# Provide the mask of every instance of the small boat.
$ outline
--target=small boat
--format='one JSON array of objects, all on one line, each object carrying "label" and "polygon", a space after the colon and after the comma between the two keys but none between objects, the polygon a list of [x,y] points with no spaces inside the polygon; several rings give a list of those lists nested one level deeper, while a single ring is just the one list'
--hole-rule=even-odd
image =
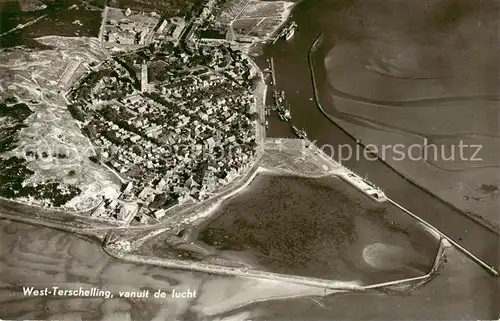
[{"label": "small boat", "polygon": [[284,29],[282,35],[284,39],[288,41],[288,40],[292,39],[295,33],[295,30],[297,26],[295,22],[292,22],[288,27]]},{"label": "small boat", "polygon": [[288,40],[292,39],[295,33],[295,27],[293,27],[286,33],[285,38],[285,40],[290,41]]},{"label": "small boat", "polygon": [[298,129],[297,127],[293,126],[292,125],[292,129],[295,135],[296,135],[300,138],[305,139],[307,139],[307,133],[302,129]]},{"label": "small boat", "polygon": [[281,91],[279,91],[275,90],[274,93],[273,93],[276,104],[279,105],[285,101],[285,94],[283,90]]},{"label": "small boat", "polygon": [[277,107],[277,111],[279,118],[283,121],[288,122],[291,118],[290,110],[285,108],[284,106],[279,106]]}]

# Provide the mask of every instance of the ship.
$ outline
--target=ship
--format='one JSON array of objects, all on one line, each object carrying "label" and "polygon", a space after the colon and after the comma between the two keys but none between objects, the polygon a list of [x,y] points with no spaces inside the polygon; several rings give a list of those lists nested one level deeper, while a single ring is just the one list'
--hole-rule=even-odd
[{"label": "ship", "polygon": [[292,129],[295,135],[296,135],[300,138],[305,139],[307,139],[307,133],[302,129],[298,129],[297,127],[293,126],[292,125]]},{"label": "ship", "polygon": [[292,39],[295,34],[295,30],[297,27],[297,23],[296,25],[295,20],[283,33],[285,40],[289,41],[288,40]]},{"label": "ship", "polygon": [[285,36],[285,40],[290,41],[288,40],[292,39],[295,33],[295,27],[291,27],[293,28],[290,28],[288,32],[287,32]]},{"label": "ship", "polygon": [[274,90],[274,96],[275,102],[277,106],[281,105],[285,100],[285,94],[283,90],[281,91]]},{"label": "ship", "polygon": [[287,122],[291,120],[291,117],[290,110],[288,109],[283,106],[278,106],[277,108],[277,112],[280,119],[283,121]]},{"label": "ship", "polygon": [[293,22],[281,32],[283,33],[281,34],[284,39],[288,41],[288,40],[292,39],[295,33],[295,30],[297,26],[295,22]]}]

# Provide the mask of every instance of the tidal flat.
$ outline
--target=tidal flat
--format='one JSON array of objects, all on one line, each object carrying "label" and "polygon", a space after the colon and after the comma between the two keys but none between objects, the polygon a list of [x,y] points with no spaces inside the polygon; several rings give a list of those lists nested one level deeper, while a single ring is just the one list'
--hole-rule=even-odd
[{"label": "tidal flat", "polygon": [[439,242],[412,218],[391,205],[376,203],[343,181],[335,177],[317,178],[313,179],[289,176],[259,175],[246,190],[223,204],[217,214],[194,230],[191,239],[197,238],[195,244],[202,245],[205,252],[212,248],[212,255],[230,261],[239,261],[263,270],[280,273],[370,284],[424,275],[429,272],[434,261]]},{"label": "tidal flat", "polygon": [[[305,296],[322,296],[325,289],[314,287],[263,280],[215,276],[203,273],[172,270],[147,265],[126,263],[114,259],[106,255],[95,240],[78,237],[66,232],[0,219],[0,319],[17,320],[35,319],[40,320],[75,320],[195,320],[215,317],[221,314],[234,318],[247,319],[253,316],[251,312],[239,311],[234,315],[231,311],[252,303],[276,299]],[[41,290],[55,286],[62,290],[89,289],[94,288],[112,293],[114,297],[110,298],[95,296],[30,296],[24,294],[23,287],[33,287]],[[159,290],[168,294],[163,298],[127,298],[119,296],[120,292],[139,292],[147,290],[152,294]],[[170,295],[174,289],[179,292],[184,291],[196,291],[196,297],[176,299]]]}]

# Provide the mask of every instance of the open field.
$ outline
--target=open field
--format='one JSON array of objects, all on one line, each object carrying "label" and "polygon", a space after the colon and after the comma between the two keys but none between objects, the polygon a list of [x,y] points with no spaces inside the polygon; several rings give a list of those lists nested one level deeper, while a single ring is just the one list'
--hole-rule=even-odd
[{"label": "open field", "polygon": [[336,167],[332,166],[331,160],[325,159],[323,155],[316,154],[314,150],[309,148],[309,143],[304,140],[296,139],[266,139],[264,143],[265,155],[262,159],[262,166],[272,170],[295,175],[309,176],[313,177],[325,176],[328,172],[332,172],[340,168],[340,165]]},{"label": "open field", "polygon": [[[213,276],[206,274],[172,270],[145,265],[122,263],[107,256],[95,242],[66,233],[37,226],[27,225],[0,219],[0,231],[2,238],[0,245],[0,268],[2,272],[0,276],[0,303],[2,307],[0,314],[1,319],[43,319],[80,318],[85,320],[117,317],[121,320],[184,319],[199,319],[224,313],[251,303],[268,300],[312,295],[319,296],[332,293],[321,288],[254,279]],[[72,289],[96,287],[112,293],[115,297],[108,299],[101,297],[35,297],[23,296],[22,286],[31,286],[39,288],[58,286],[62,289]],[[120,291],[138,291],[150,290],[150,298],[131,299],[118,297]],[[196,299],[172,299],[170,295],[173,289],[180,291],[186,290],[197,291]],[[166,292],[166,298],[158,299],[152,297],[154,292],[159,290]]]},{"label": "open field", "polygon": [[202,0],[180,0],[174,1],[152,0],[110,0],[108,5],[112,7],[116,7],[124,9],[129,8],[134,11],[145,12],[155,12],[160,15],[165,17],[182,16],[188,14],[188,15],[202,4]]},{"label": "open field", "polygon": [[260,37],[264,39],[269,39],[280,27],[286,20],[294,4],[292,2],[284,1],[240,0],[232,0],[225,3],[220,9],[215,19],[216,24],[225,28],[229,28],[239,35]]},{"label": "open field", "polygon": [[217,22],[223,25],[227,25],[237,17],[239,12],[246,6],[249,1],[247,0],[232,0],[234,1],[229,1],[224,4],[221,9],[220,13],[219,13],[217,18]]},{"label": "open field", "polygon": [[262,17],[267,17],[280,16],[286,7],[287,6],[285,1],[266,2],[258,1],[250,1],[250,2],[245,9],[239,16],[238,19],[248,19]]},{"label": "open field", "polygon": [[[62,188],[76,188],[80,190],[80,196],[65,204],[67,209],[80,210],[91,208],[99,202],[100,195],[117,193],[118,186],[115,182],[116,178],[93,163],[88,158],[95,154],[90,143],[83,135],[68,111],[63,95],[68,87],[88,70],[86,64],[91,62],[98,63],[104,56],[96,39],[70,38],[47,37],[38,39],[39,42],[58,49],[39,51],[13,50],[1,53],[0,62],[0,69],[9,76],[0,78],[1,97],[15,97],[20,102],[25,103],[33,113],[24,123],[24,128],[18,131],[16,147],[1,156],[5,159],[15,157],[26,160],[28,170],[35,172],[24,182],[28,186],[46,185],[57,184]],[[42,205],[36,195],[34,198],[22,198],[27,203]]]}]

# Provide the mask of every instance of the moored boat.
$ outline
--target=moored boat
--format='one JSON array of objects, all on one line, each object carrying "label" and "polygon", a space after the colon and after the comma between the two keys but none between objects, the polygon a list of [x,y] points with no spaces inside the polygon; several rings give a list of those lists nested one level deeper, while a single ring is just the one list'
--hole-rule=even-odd
[{"label": "moored boat", "polygon": [[307,139],[307,134],[304,129],[299,129],[295,126],[292,126],[292,129],[295,135],[296,135],[300,138],[305,139]]},{"label": "moored boat", "polygon": [[291,118],[290,110],[286,108],[283,106],[278,106],[277,108],[277,112],[279,117],[281,120],[286,122],[290,120]]},{"label": "moored boat", "polygon": [[285,38],[285,40],[290,41],[288,40],[292,39],[295,33],[295,27],[293,27],[286,33]]},{"label": "moored boat", "polygon": [[297,25],[295,22],[293,22],[282,31],[281,36],[282,37],[287,41],[293,38]]}]

